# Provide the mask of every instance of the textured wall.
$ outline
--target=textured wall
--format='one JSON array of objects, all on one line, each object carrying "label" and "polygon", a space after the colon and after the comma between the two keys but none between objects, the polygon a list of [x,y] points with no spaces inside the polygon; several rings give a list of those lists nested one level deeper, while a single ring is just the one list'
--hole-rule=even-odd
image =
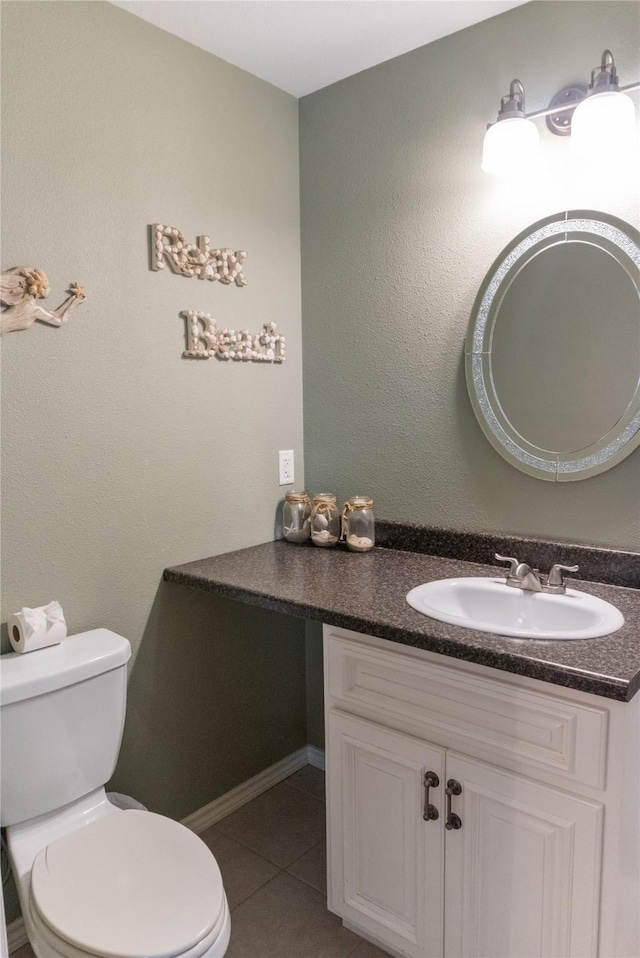
[{"label": "textured wall", "polygon": [[[61,330],[41,325],[3,337],[3,622],[14,609],[60,599],[72,632],[104,625],[130,638],[134,647],[125,740],[114,785],[159,811],[182,817],[305,743],[304,624],[161,586],[162,567],[272,539],[277,500],[277,449],[294,448],[299,479],[303,476],[301,386],[298,146],[296,99],[104,2],[3,3],[3,268],[24,264],[44,268],[52,282],[51,307],[61,302],[66,284],[76,279],[86,286],[89,298]],[[248,250],[244,290],[148,269],[147,225],[154,221],[178,226],[189,238],[208,233],[214,244]],[[274,320],[288,337],[285,365],[184,360],[183,308],[210,310],[223,326],[256,330]]]},{"label": "textured wall", "polygon": [[640,225],[638,173],[623,172],[604,147],[598,174],[577,174],[567,143],[539,126],[548,172],[512,185],[493,179],[479,170],[483,133],[515,76],[525,84],[528,110],[543,109],[563,85],[587,78],[605,46],[612,48],[623,85],[640,78],[640,4],[628,2],[533,2],[376,67],[302,99],[300,104],[305,450],[309,489],[333,489],[340,495],[371,493],[379,516],[468,529],[510,532],[631,549],[640,549],[640,448],[614,470],[585,481],[557,485],[531,478],[508,465],[487,443],[473,415],[464,380],[463,344],[473,299],[487,269],[510,239],[535,220],[566,208],[603,210]]}]

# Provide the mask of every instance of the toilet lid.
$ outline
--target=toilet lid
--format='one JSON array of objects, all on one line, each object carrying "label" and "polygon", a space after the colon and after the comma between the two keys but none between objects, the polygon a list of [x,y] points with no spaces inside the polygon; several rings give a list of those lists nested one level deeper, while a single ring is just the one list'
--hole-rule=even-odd
[{"label": "toilet lid", "polygon": [[202,840],[184,826],[160,815],[138,810],[127,810],[108,815],[53,842],[39,852],[34,862],[31,878],[32,899],[42,919],[59,936],[79,948],[105,958],[170,958],[192,948],[210,932],[223,909],[224,895],[221,875],[214,857]]}]

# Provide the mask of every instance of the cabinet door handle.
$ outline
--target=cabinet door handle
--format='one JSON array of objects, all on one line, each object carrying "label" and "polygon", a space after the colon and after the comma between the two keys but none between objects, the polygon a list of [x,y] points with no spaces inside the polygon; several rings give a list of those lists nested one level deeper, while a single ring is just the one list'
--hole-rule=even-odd
[{"label": "cabinet door handle", "polygon": [[452,796],[457,796],[461,794],[462,790],[461,784],[456,779],[448,779],[445,791],[447,798],[447,817],[445,825],[447,830],[457,830],[461,828],[462,824],[460,817],[456,814],[452,812]]},{"label": "cabinet door handle", "polygon": [[439,817],[438,809],[434,805],[429,803],[429,792],[430,788],[437,788],[440,783],[438,775],[432,771],[426,771],[424,778],[424,783],[425,793],[423,817],[424,821],[437,820]]}]

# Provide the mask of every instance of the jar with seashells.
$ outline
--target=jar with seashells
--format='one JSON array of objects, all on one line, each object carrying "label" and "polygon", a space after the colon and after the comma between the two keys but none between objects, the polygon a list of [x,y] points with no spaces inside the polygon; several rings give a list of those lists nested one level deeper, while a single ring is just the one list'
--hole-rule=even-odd
[{"label": "jar with seashells", "polygon": [[310,536],[311,501],[306,491],[291,491],[286,493],[283,509],[283,517],[284,537],[286,541],[300,544],[306,542]]},{"label": "jar with seashells", "polygon": [[310,520],[311,539],[314,544],[323,547],[335,546],[339,540],[340,530],[340,519],[335,495],[326,493],[320,493],[313,496]]},{"label": "jar with seashells", "polygon": [[371,550],[375,543],[375,526],[373,508],[373,500],[366,496],[355,496],[348,500],[344,505],[341,518],[341,536],[350,551],[359,552],[366,552]]}]

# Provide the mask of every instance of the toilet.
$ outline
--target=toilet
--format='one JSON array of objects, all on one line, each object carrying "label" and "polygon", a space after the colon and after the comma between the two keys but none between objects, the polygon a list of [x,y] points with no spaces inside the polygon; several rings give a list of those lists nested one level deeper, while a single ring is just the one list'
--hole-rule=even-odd
[{"label": "toilet", "polygon": [[2,766],[0,820],[6,831],[8,848],[28,936],[37,958],[223,958],[231,935],[229,909],[217,861],[202,840],[184,826],[161,815],[137,809],[119,809],[108,800],[104,786],[114,772],[125,721],[127,666],[131,651],[128,640],[106,629],[97,629],[68,637],[61,644],[26,654],[11,653],[0,658],[1,744]]}]

